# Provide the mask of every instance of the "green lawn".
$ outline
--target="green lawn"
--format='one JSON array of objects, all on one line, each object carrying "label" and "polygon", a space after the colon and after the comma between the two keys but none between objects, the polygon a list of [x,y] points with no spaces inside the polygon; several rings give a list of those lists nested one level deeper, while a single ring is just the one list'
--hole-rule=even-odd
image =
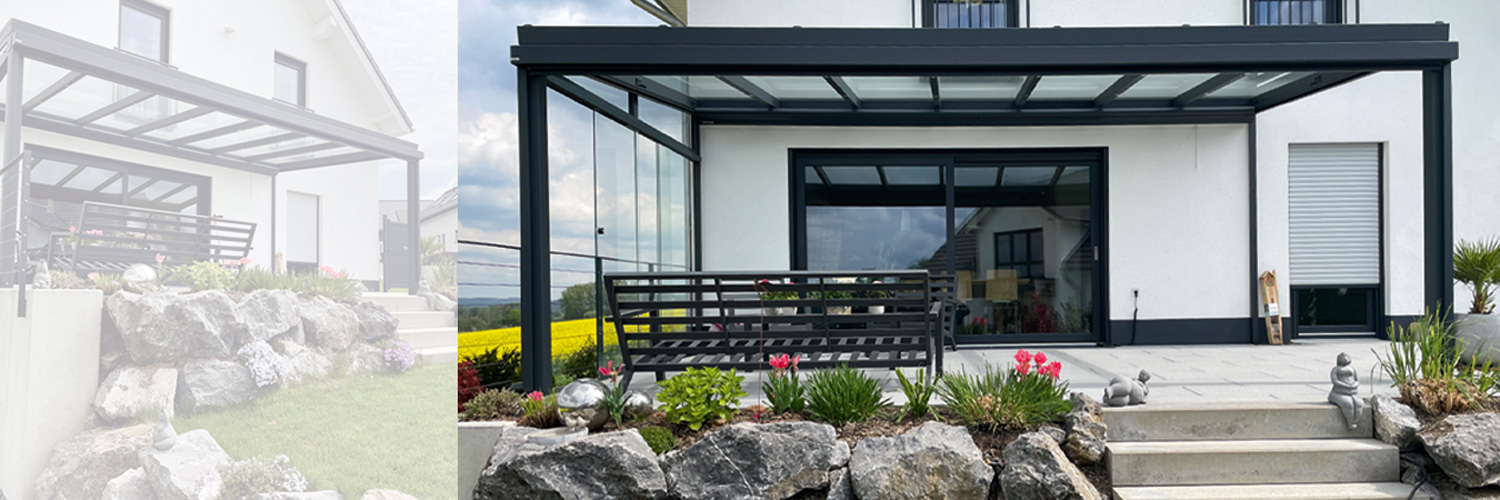
[{"label": "green lawn", "polygon": [[456,369],[454,365],[419,366],[402,375],[332,377],[264,395],[244,406],[179,419],[174,423],[178,433],[205,428],[235,460],[283,454],[308,478],[314,490],[338,489],[348,499],[357,499],[369,488],[397,489],[423,500],[454,499],[456,488],[456,423],[455,415]]}]

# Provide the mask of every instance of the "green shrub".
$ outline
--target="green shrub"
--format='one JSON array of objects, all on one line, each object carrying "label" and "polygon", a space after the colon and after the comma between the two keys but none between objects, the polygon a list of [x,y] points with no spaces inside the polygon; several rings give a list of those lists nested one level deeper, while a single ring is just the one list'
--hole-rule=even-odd
[{"label": "green shrub", "polygon": [[466,402],[463,415],[465,420],[490,420],[502,417],[516,417],[524,414],[521,404],[523,398],[521,394],[508,390],[491,389],[482,392]]},{"label": "green shrub", "polygon": [[521,368],[521,354],[519,349],[511,349],[501,353],[498,346],[474,355],[466,357],[461,361],[468,361],[477,372],[483,387],[504,388],[521,380],[520,372]]},{"label": "green shrub", "polygon": [[676,439],[672,432],[665,428],[657,426],[650,426],[639,430],[642,437],[656,454],[660,455],[675,448],[676,444]]},{"label": "green shrub", "polygon": [[337,301],[348,302],[356,300],[365,291],[365,287],[358,282],[320,271],[302,273],[291,271],[284,273],[276,273],[260,267],[247,268],[241,270],[234,280],[232,289],[247,292],[259,289],[281,289],[290,290],[302,295],[321,295]]},{"label": "green shrub", "polygon": [[597,345],[593,339],[589,339],[586,343],[574,351],[559,355],[554,362],[554,374],[563,375],[571,379],[578,379],[596,376],[598,372],[598,358]]},{"label": "green shrub", "polygon": [[862,422],[868,420],[879,410],[889,405],[889,401],[882,397],[882,389],[879,382],[860,371],[845,365],[812,372],[806,384],[807,409],[816,418],[837,426],[852,422]]},{"label": "green shrub", "polygon": [[1489,239],[1475,242],[1461,241],[1457,243],[1453,257],[1454,279],[1470,287],[1473,293],[1470,314],[1488,314],[1493,311],[1494,287],[1500,280],[1500,239]]},{"label": "green shrub", "polygon": [[524,414],[520,420],[520,424],[538,428],[545,428],[558,427],[560,423],[555,395],[544,395],[539,392],[533,392],[524,396],[521,402]]},{"label": "green shrub", "polygon": [[308,489],[309,483],[298,470],[290,465],[290,460],[285,454],[269,459],[259,456],[239,462],[231,462],[220,467],[222,482],[218,496],[218,500],[250,500],[263,493],[272,492],[302,492]]},{"label": "green shrub", "polygon": [[234,286],[236,279],[235,273],[220,263],[209,261],[199,261],[172,268],[170,281],[180,282],[189,286],[193,291],[216,290],[227,290]]},{"label": "green shrub", "polygon": [[913,382],[901,370],[897,369],[896,373],[907,401],[903,406],[903,418],[907,416],[919,418],[927,415],[930,411],[929,402],[936,389],[935,380],[931,380],[929,374],[924,370],[920,372]]},{"label": "green shrub", "polygon": [[1387,328],[1391,339],[1386,357],[1375,351],[1380,367],[1400,393],[1404,402],[1432,415],[1438,415],[1460,411],[1483,402],[1500,391],[1500,370],[1488,363],[1477,365],[1463,362],[1459,355],[1465,348],[1465,341],[1454,337],[1454,325],[1436,312],[1429,311],[1404,328],[1393,323]]},{"label": "green shrub", "polygon": [[1067,384],[1052,376],[1033,370],[1026,364],[1027,370],[997,370],[993,365],[986,365],[984,372],[972,375],[964,372],[946,374],[939,379],[937,393],[947,406],[958,415],[958,420],[965,425],[996,429],[1004,427],[1017,428],[1034,426],[1041,423],[1055,421],[1072,408],[1066,398]]},{"label": "green shrub", "polygon": [[740,398],[749,395],[740,388],[744,377],[737,375],[735,368],[725,372],[713,367],[703,368],[689,368],[684,372],[659,383],[661,390],[657,397],[663,408],[668,419],[674,422],[686,425],[693,430],[699,430],[705,422],[715,419],[728,419],[734,414]]}]

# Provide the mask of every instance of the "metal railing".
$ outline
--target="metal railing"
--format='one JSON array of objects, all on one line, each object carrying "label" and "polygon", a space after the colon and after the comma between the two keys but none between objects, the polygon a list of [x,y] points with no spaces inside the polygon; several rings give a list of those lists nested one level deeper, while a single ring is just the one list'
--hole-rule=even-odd
[{"label": "metal railing", "polygon": [[17,313],[21,318],[26,316],[26,293],[25,286],[29,284],[35,271],[28,259],[25,246],[27,240],[26,229],[32,160],[30,151],[24,151],[0,168],[0,286],[16,285],[17,289]]}]

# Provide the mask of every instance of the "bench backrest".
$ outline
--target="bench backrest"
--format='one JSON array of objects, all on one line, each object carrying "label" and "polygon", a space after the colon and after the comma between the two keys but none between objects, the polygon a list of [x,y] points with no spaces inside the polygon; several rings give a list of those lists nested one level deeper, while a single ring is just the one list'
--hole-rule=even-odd
[{"label": "bench backrest", "polygon": [[256,223],[94,202],[84,202],[74,244],[73,263],[102,262],[130,264],[141,263],[154,264],[156,255],[161,254],[171,263],[179,264],[207,260],[237,260],[248,256],[256,227]]},{"label": "bench backrest", "polygon": [[[774,345],[781,350],[766,349],[764,354],[883,350],[932,352],[934,330],[933,287],[926,270],[838,272],[779,271],[747,272],[606,273],[604,279],[611,317],[624,358],[630,361],[633,351],[665,352],[660,347],[662,341],[723,340],[715,345],[742,353],[758,353],[758,344]],[[816,343],[798,343],[795,339],[824,339]],[[695,348],[684,345],[685,353]]]}]

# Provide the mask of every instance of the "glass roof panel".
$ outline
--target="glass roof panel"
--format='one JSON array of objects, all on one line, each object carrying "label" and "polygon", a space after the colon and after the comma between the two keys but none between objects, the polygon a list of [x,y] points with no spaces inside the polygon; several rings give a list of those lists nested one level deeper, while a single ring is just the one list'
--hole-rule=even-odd
[{"label": "glass roof panel", "polygon": [[66,69],[32,59],[26,59],[24,62],[22,87],[23,103],[29,101],[69,73]]},{"label": "glass roof panel", "polygon": [[1010,100],[1014,98],[1026,78],[1021,76],[944,76],[939,78],[941,97],[945,99],[989,99]]},{"label": "glass roof panel", "polygon": [[685,92],[692,98],[725,99],[750,99],[748,96],[713,76],[648,76],[648,78],[673,89]]},{"label": "glass roof panel", "polygon": [[117,172],[95,167],[86,167],[78,174],[61,187],[90,191],[101,186],[105,183],[113,179]]},{"label": "glass roof panel", "polygon": [[191,108],[191,106],[169,98],[157,95],[101,118],[90,124],[121,131],[135,128],[170,116],[177,113]]},{"label": "glass roof panel", "polygon": [[77,164],[64,163],[49,159],[42,159],[32,168],[30,181],[35,184],[46,185],[54,185],[73,170],[77,168]]},{"label": "glass roof panel", "polygon": [[888,185],[922,186],[943,185],[942,167],[886,166],[885,169]]},{"label": "glass roof panel", "polygon": [[1120,78],[1121,75],[1046,75],[1040,79],[1029,99],[1033,100],[1093,100]]},{"label": "glass roof panel", "polygon": [[86,76],[39,105],[35,111],[71,120],[76,119],[106,106],[119,98],[133,93],[134,89],[91,76]]},{"label": "glass roof panel", "polygon": [[146,132],[142,135],[148,137],[168,141],[242,122],[240,118],[219,111],[216,111],[190,119],[171,125]]},{"label": "glass roof panel", "polygon": [[590,78],[582,77],[576,77],[568,79],[575,83],[621,109],[629,110],[629,98],[627,93],[617,88]]},{"label": "glass roof panel", "polygon": [[1220,89],[1206,95],[1207,98],[1252,98],[1276,89],[1311,74],[1310,72],[1261,72],[1259,73],[1251,73]]},{"label": "glass roof panel", "polygon": [[1080,166],[1072,166],[1070,167],[1065,167],[1057,183],[1059,185],[1073,185],[1088,184],[1090,180],[1088,168]]},{"label": "glass roof panel", "polygon": [[163,203],[176,204],[181,204],[197,197],[197,186],[190,185],[186,188],[162,200]]},{"label": "glass roof panel", "polygon": [[212,149],[243,143],[249,141],[266,138],[286,133],[283,129],[266,125],[259,125],[252,128],[239,131],[190,143],[188,145],[199,148]]},{"label": "glass roof panel", "polygon": [[955,169],[955,187],[994,187],[998,173],[999,167],[960,167]]},{"label": "glass roof panel", "polygon": [[778,99],[841,99],[840,95],[821,77],[809,76],[746,76],[746,80],[762,88]]},{"label": "glass roof panel", "polygon": [[1126,91],[1120,95],[1118,99],[1169,99],[1174,98],[1216,75],[1211,73],[1194,73],[1190,74],[1151,74],[1147,75]]},{"label": "glass roof panel", "polygon": [[861,76],[845,78],[859,99],[931,99],[931,89],[927,77],[913,76],[880,77]]},{"label": "glass roof panel", "polygon": [[882,184],[877,168],[865,166],[829,166],[823,168],[831,183],[835,185],[869,186]]},{"label": "glass roof panel", "polygon": [[122,176],[116,178],[106,187],[99,191],[106,194],[120,194],[123,190],[124,177]]},{"label": "glass roof panel", "polygon": [[1057,167],[1006,167],[1003,173],[1002,186],[1045,186],[1050,185],[1053,177],[1057,171]]},{"label": "glass roof panel", "polygon": [[238,157],[245,157],[254,156],[319,144],[325,144],[329,141],[307,136],[302,136],[270,144],[243,149],[230,151],[228,153]]},{"label": "glass roof panel", "polygon": [[265,163],[276,164],[276,165],[306,160],[333,157],[363,151],[356,148],[345,146],[341,146],[335,148],[291,156],[270,159],[264,160]]},{"label": "glass roof panel", "polygon": [[134,194],[133,198],[148,200],[154,200],[183,185],[178,182],[166,180],[160,180],[147,186]]}]

